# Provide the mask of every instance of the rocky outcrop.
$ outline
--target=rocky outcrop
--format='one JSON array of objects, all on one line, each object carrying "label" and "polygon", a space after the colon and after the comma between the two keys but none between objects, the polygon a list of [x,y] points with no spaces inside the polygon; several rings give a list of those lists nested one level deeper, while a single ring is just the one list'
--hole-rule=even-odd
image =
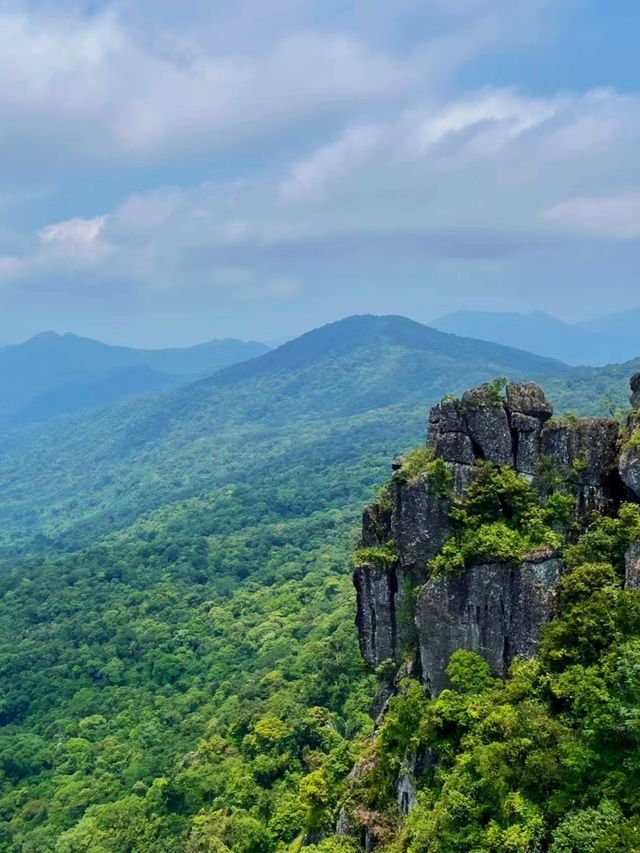
[{"label": "rocky outcrop", "polygon": [[[467,391],[460,400],[446,399],[431,409],[424,466],[421,474],[401,460],[394,462],[392,480],[383,501],[364,510],[362,540],[371,564],[357,567],[354,578],[357,594],[357,623],[363,657],[373,666],[388,662],[372,713],[378,726],[403,678],[420,678],[432,696],[450,686],[446,670],[452,654],[461,649],[476,652],[486,660],[496,676],[505,677],[514,658],[531,658],[536,654],[542,628],[556,613],[563,566],[560,554],[547,549],[512,562],[473,561],[468,552],[453,549],[455,566],[464,565],[464,570],[429,572],[429,562],[456,531],[452,519],[477,471],[487,472],[481,461],[512,469],[530,482],[542,499],[558,490],[575,496],[575,519],[584,526],[595,512],[613,515],[622,499],[640,501],[640,373],[631,379],[633,410],[623,433],[615,420],[603,418],[552,418],[553,408],[538,385],[524,382],[509,383],[503,398],[495,383]],[[406,814],[416,802],[417,780],[439,757],[408,751],[393,783],[398,812]],[[369,850],[382,838],[376,812],[361,812],[354,817],[344,808],[339,822],[342,834],[358,835]],[[640,541],[630,546],[625,556],[625,588],[640,590]],[[497,512],[507,527],[510,517],[499,499]],[[448,491],[442,488],[442,471],[452,476]],[[500,528],[495,526],[488,530],[493,537]],[[436,567],[446,569],[448,562],[440,561]],[[507,532],[521,534],[512,526]],[[564,533],[569,537],[573,524]]]},{"label": "rocky outcrop", "polygon": [[614,511],[621,495],[618,473],[618,451],[620,432],[617,421],[603,418],[562,420],[545,425],[541,437],[541,458],[547,458],[558,474],[572,486],[576,495],[576,512],[578,516],[587,517],[594,512],[610,513]]},{"label": "rocky outcrop", "polygon": [[423,474],[409,480],[396,480],[393,485],[393,510],[390,517],[390,537],[396,545],[400,565],[405,572],[410,571],[414,572],[416,581],[424,580],[427,561],[435,555],[450,535],[451,529],[449,515],[450,501],[444,498],[434,490],[427,475]]},{"label": "rocky outcrop", "polygon": [[[560,567],[556,557],[532,558],[516,566],[501,564],[473,566],[467,572],[427,579],[427,564],[451,535],[450,500],[433,485],[427,472],[409,477],[404,472],[402,460],[396,460],[387,503],[366,508],[363,518],[362,546],[374,550],[393,542],[395,559],[376,560],[355,570],[354,580],[357,592],[357,623],[363,657],[374,667],[386,661],[399,662],[413,649],[418,647],[423,679],[435,693],[446,683],[445,668],[449,655],[458,648],[474,649],[484,655],[498,675],[504,673],[514,655],[533,656],[540,628],[552,615]],[[559,487],[575,494],[577,518],[586,522],[593,512],[613,513],[624,496],[640,499],[640,443],[629,441],[620,456],[620,433],[617,421],[601,418],[552,420],[553,408],[540,387],[532,382],[509,382],[504,397],[492,382],[466,392],[461,399],[445,399],[430,411],[427,448],[444,462],[452,477],[451,499],[463,497],[479,460],[513,468],[546,495]],[[630,417],[627,439],[640,427],[640,412]],[[640,373],[632,381],[633,401],[640,401]]]},{"label": "rocky outcrop", "polygon": [[398,557],[396,561],[372,559],[367,565],[358,567],[354,574],[358,602],[357,621],[362,656],[371,666],[377,666],[388,660],[399,661],[403,653],[414,641],[415,631],[413,618],[414,600],[414,588],[426,580],[427,561],[438,552],[451,533],[449,514],[450,502],[434,492],[427,476],[420,475],[412,479],[398,478],[392,481],[392,510],[375,505],[366,508],[363,514],[362,547],[375,549],[393,540]]},{"label": "rocky outcrop", "polygon": [[401,649],[398,643],[397,630],[396,598],[397,590],[397,575],[395,567],[382,564],[369,564],[357,568],[354,573],[354,584],[356,588],[358,605],[356,618],[361,654],[365,661],[372,666],[376,666],[389,659],[395,660],[400,656]]},{"label": "rocky outcrop", "polygon": [[428,447],[445,460],[452,473],[455,494],[461,495],[470,484],[473,466],[480,458],[501,466],[512,467],[530,478],[534,476],[540,453],[540,441],[544,424],[552,415],[552,407],[541,388],[534,383],[518,382],[507,384],[505,400],[500,399],[492,385],[487,384],[465,393],[461,400],[446,400],[432,408],[429,423]]},{"label": "rocky outcrop", "polygon": [[433,696],[450,686],[445,671],[451,655],[457,650],[464,649],[476,652],[486,659],[496,675],[504,677],[513,658],[517,656],[528,658],[535,655],[541,629],[555,613],[558,584],[561,574],[561,562],[555,555],[529,558],[518,565],[499,563],[473,566],[467,571],[443,574],[431,579],[423,586],[418,598],[415,617],[417,628],[422,679]]}]

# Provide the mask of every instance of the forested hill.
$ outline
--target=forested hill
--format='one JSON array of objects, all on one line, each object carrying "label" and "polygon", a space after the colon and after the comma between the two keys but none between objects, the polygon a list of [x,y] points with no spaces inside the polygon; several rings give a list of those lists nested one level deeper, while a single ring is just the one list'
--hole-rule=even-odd
[{"label": "forested hill", "polygon": [[582,373],[572,394],[565,393],[574,376],[561,364],[502,347],[446,336],[400,318],[353,318],[312,333],[248,364],[173,393],[120,402],[101,412],[24,429],[4,437],[0,462],[1,529],[4,559],[0,588],[0,850],[12,853],[266,853],[299,848],[306,835],[333,827],[344,782],[372,725],[368,713],[375,683],[359,657],[353,621],[355,601],[350,575],[351,552],[363,506],[387,475],[392,457],[423,443],[428,405],[446,394],[500,375],[538,377],[557,386],[556,409],[603,406],[599,386],[580,401],[589,379]]},{"label": "forested hill", "polygon": [[122,397],[138,393],[166,390],[212,373],[235,363],[261,355],[269,349],[265,344],[235,340],[216,340],[190,347],[152,350],[110,345],[69,333],[63,335],[46,331],[21,344],[0,347],[0,429],[35,422],[41,422],[61,414],[87,411],[105,406]]},{"label": "forested hill", "polygon": [[3,552],[49,548],[67,551],[86,545],[96,537],[125,526],[149,509],[228,483],[251,484],[267,475],[298,484],[304,513],[312,510],[311,493],[307,502],[302,498],[313,474],[322,477],[327,466],[368,461],[367,482],[376,477],[375,447],[383,460],[419,438],[427,406],[446,393],[498,375],[564,377],[568,369],[560,363],[509,348],[444,334],[400,317],[352,317],[307,334],[259,358],[228,369],[211,378],[164,395],[124,400],[100,412],[23,429],[4,436],[0,465],[0,541]]}]

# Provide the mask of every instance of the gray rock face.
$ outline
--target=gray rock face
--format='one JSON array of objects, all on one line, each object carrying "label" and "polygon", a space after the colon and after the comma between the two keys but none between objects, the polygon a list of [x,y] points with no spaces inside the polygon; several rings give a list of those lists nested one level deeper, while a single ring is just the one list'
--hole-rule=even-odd
[{"label": "gray rock face", "polygon": [[391,511],[383,509],[378,504],[373,504],[365,508],[362,519],[362,543],[363,547],[373,547],[382,545],[391,539]]},{"label": "gray rock face", "polygon": [[557,591],[561,573],[561,563],[555,556],[539,559],[532,558],[517,566],[500,563],[475,566],[463,572],[440,575],[427,581],[419,594],[416,610],[416,624],[423,681],[433,696],[450,685],[445,670],[453,651],[464,649],[476,652],[486,660],[497,675],[504,676],[513,658],[517,656],[528,658],[535,655],[541,629],[552,617],[556,608]]},{"label": "gray rock face", "polygon": [[397,547],[401,566],[406,570],[415,570],[419,574],[425,572],[427,560],[434,556],[449,536],[451,530],[449,516],[450,503],[433,493],[427,475],[422,475],[408,482],[398,481],[394,488],[394,508],[391,517],[391,536]]},{"label": "gray rock face", "polygon": [[471,466],[477,460],[468,431],[464,409],[461,402],[456,400],[442,402],[433,407],[430,413],[427,446],[434,451],[435,455],[441,457],[448,462]]},{"label": "gray rock face", "polygon": [[446,400],[433,408],[430,415],[427,445],[447,463],[453,475],[455,493],[461,495],[471,482],[471,467],[478,459],[485,459],[497,465],[514,467],[521,473],[533,477],[540,452],[540,438],[543,425],[551,417],[553,410],[542,389],[534,383],[516,382],[507,385],[505,402],[497,401],[488,384],[466,392],[460,400]]},{"label": "gray rock face", "polygon": [[517,472],[532,476],[536,473],[536,469],[540,456],[540,446],[542,425],[540,420],[534,417],[517,412],[513,412],[510,419],[512,434],[514,441],[515,465]]},{"label": "gray rock face", "polygon": [[386,660],[398,660],[402,652],[415,637],[413,614],[414,587],[425,582],[427,561],[437,553],[450,534],[449,501],[433,494],[427,476],[423,475],[409,481],[397,480],[393,481],[393,510],[383,509],[375,504],[366,508],[363,514],[362,543],[363,547],[376,547],[393,540],[398,552],[398,562],[395,566],[381,563],[355,569],[354,579],[357,595],[357,613],[356,618],[362,655],[369,664],[376,666]]},{"label": "gray rock face", "polygon": [[559,469],[573,470],[580,484],[605,486],[608,480],[615,475],[618,449],[619,427],[615,420],[603,418],[588,418],[574,421],[564,421],[554,424],[547,424],[543,429],[541,447],[542,453],[548,456]]},{"label": "gray rock face", "polygon": [[469,410],[467,416],[468,429],[478,458],[487,460],[499,466],[514,466],[514,455],[511,432],[507,413],[502,405],[492,406],[478,406]]},{"label": "gray rock face", "polygon": [[356,619],[361,653],[364,659],[372,666],[377,666],[384,661],[395,658],[397,654],[396,609],[397,578],[394,567],[382,565],[370,565],[357,568],[354,573],[354,583],[357,594],[357,612]]},{"label": "gray rock face", "polygon": [[506,408],[511,415],[519,414],[533,418],[543,423],[553,415],[553,407],[546,397],[542,389],[537,384],[529,382],[512,382],[507,385],[506,392]]},{"label": "gray rock face", "polygon": [[619,475],[626,489],[628,496],[635,500],[640,500],[640,448],[629,446],[622,450],[619,462]]},{"label": "gray rock face", "polygon": [[[404,482],[398,461],[392,491],[393,511],[370,506],[363,516],[363,546],[379,546],[393,539],[399,557],[396,564],[357,569],[354,579],[358,601],[357,621],[363,657],[374,666],[388,659],[398,662],[417,639],[424,680],[434,693],[447,684],[444,671],[451,653],[457,649],[475,650],[484,656],[497,674],[504,674],[514,655],[533,656],[540,629],[553,613],[561,564],[554,558],[528,560],[519,566],[496,564],[472,567],[462,573],[426,579],[427,564],[450,536],[449,503],[432,491],[426,474]],[[474,464],[481,459],[513,468],[532,481],[545,460],[569,482],[576,496],[576,515],[584,520],[594,511],[609,513],[616,509],[625,487],[628,495],[640,501],[640,448],[628,447],[619,459],[619,427],[615,420],[599,418],[551,422],[552,407],[541,388],[533,383],[517,382],[508,384],[503,402],[488,384],[464,393],[462,400],[445,400],[431,409],[427,446],[443,459],[453,476],[453,495],[462,496],[473,479]],[[640,412],[630,417],[628,432],[640,427]],[[640,396],[640,373],[632,382],[632,390]],[[416,604],[413,589],[421,587]]]},{"label": "gray rock face", "polygon": [[625,589],[640,589],[640,542],[636,542],[631,545],[627,551],[625,557]]},{"label": "gray rock face", "polygon": [[618,449],[620,433],[618,423],[612,419],[590,418],[580,420],[547,424],[543,429],[541,437],[541,453],[549,459],[558,471],[573,478],[577,497],[576,513],[580,517],[587,517],[594,512],[612,512],[618,503],[621,492],[618,473]]}]

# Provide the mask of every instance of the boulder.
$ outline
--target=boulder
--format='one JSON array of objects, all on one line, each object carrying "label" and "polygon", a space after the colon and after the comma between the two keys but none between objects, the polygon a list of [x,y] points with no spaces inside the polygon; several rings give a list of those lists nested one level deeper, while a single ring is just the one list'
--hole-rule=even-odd
[{"label": "boulder", "polygon": [[546,397],[542,388],[537,384],[530,382],[512,382],[506,386],[506,408],[510,415],[517,414],[528,416],[542,422],[548,420],[553,414],[553,407]]},{"label": "boulder", "polygon": [[512,439],[508,417],[504,405],[496,399],[489,385],[486,384],[465,392],[462,397],[462,406],[464,407],[467,432],[472,440],[475,458],[487,460],[501,466],[513,466],[514,462]]},{"label": "boulder", "polygon": [[469,407],[466,416],[468,431],[474,446],[477,457],[491,462],[499,466],[514,466],[514,456],[511,431],[506,411],[502,405],[480,405]]}]

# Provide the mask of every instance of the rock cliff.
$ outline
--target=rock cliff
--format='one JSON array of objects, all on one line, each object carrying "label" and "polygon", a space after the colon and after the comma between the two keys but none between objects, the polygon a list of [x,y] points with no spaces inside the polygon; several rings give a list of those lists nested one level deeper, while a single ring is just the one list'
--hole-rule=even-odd
[{"label": "rock cliff", "polygon": [[[464,567],[433,573],[428,564],[455,535],[455,511],[473,484],[479,465],[490,463],[497,470],[509,469],[528,482],[543,502],[556,493],[569,496],[574,520],[561,533],[565,537],[586,524],[593,513],[614,513],[622,500],[640,500],[640,413],[632,413],[625,431],[612,418],[553,418],[553,409],[539,385],[516,381],[503,388],[496,382],[467,391],[460,399],[445,399],[431,410],[426,444],[420,470],[399,459],[383,500],[365,509],[360,557],[354,576],[357,595],[357,623],[362,655],[371,666],[408,661],[433,695],[448,685],[445,669],[452,652],[462,648],[483,655],[497,675],[505,675],[512,658],[534,656],[541,629],[554,615],[562,565],[558,549],[543,548],[505,560],[479,559]],[[635,552],[628,554],[628,583],[640,584],[640,556]],[[632,404],[640,405],[640,374],[632,379]]]}]

